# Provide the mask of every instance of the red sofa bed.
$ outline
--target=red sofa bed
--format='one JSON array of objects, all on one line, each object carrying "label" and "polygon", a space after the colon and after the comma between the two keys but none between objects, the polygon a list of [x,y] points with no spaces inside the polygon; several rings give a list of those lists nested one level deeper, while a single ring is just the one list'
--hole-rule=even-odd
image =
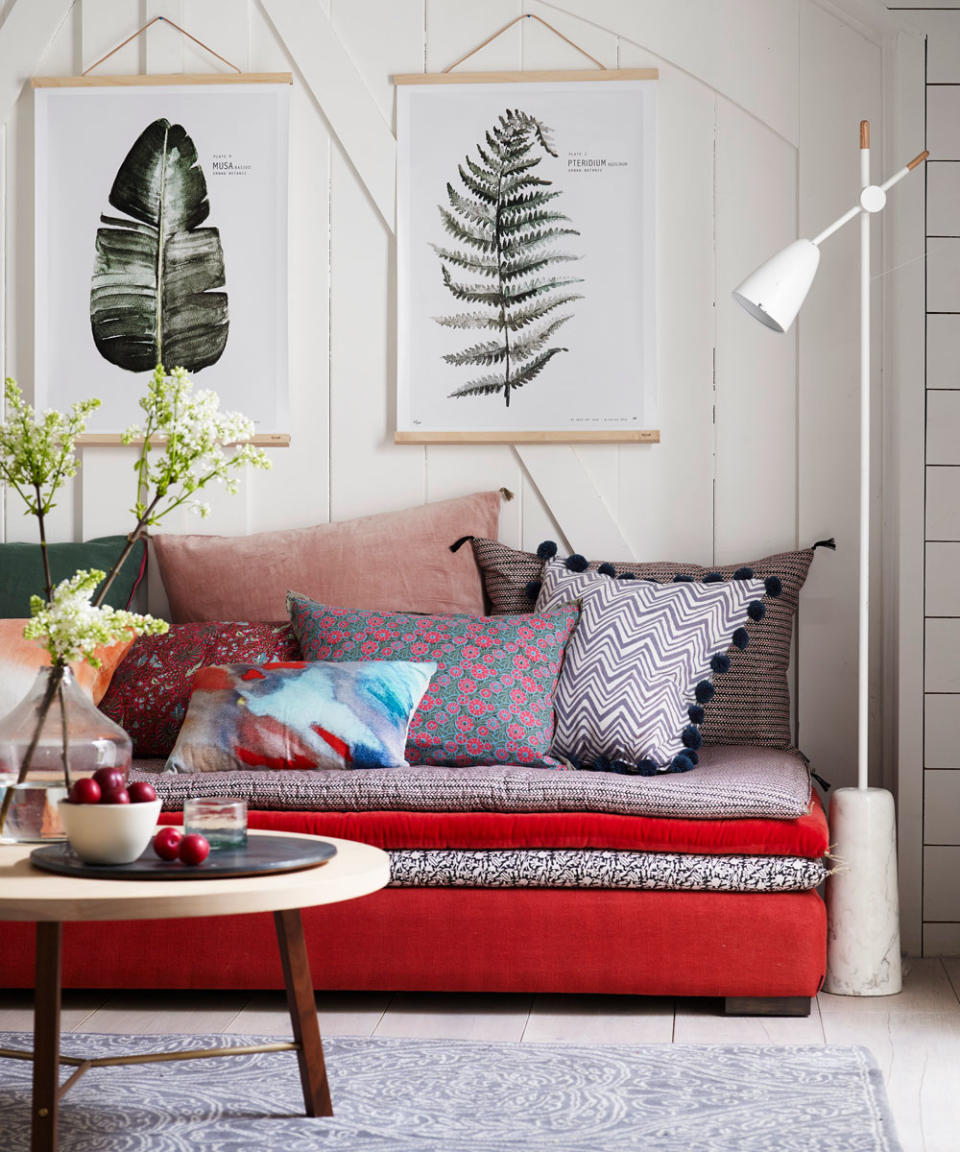
[{"label": "red sofa bed", "polygon": [[[799,756],[767,749],[705,749],[701,772],[651,779],[525,769],[503,770],[508,781],[518,772],[526,798],[509,811],[487,809],[500,785],[497,769],[486,769],[468,786],[459,770],[430,769],[365,777],[370,795],[355,791],[360,774],[210,773],[201,779],[150,774],[165,799],[164,823],[179,823],[185,790],[247,795],[251,827],[353,838],[390,850],[400,884],[353,902],[304,910],[303,917],[316,989],[611,993],[722,997],[728,1010],[805,1013],[824,976],[826,944],[825,908],[812,882],[822,877],[829,836],[823,811]],[[283,986],[271,916],[65,925],[63,986],[254,989]],[[583,886],[561,872],[557,887],[537,886],[536,870],[511,886],[479,887],[461,884],[448,868],[497,859],[554,863],[558,857],[568,861],[626,861],[627,879],[586,876]],[[4,963],[8,987],[32,984],[32,930],[30,925],[4,924]],[[424,770],[437,791],[418,809],[381,806],[411,795]],[[667,860],[679,867],[676,884],[701,884],[692,890],[664,889],[656,870]],[[446,863],[419,884],[416,869],[436,858]],[[728,875],[761,890],[717,890]],[[675,814],[685,808],[719,814],[702,819]],[[654,866],[654,876],[628,872],[635,862]],[[355,808],[343,808],[343,788],[353,788]],[[595,810],[582,808],[584,787]]]}]

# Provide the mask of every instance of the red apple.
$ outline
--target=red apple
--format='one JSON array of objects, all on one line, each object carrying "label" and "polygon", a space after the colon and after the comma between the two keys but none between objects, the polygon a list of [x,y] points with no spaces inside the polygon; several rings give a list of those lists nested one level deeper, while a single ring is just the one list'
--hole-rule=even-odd
[{"label": "red apple", "polygon": [[69,801],[76,804],[97,804],[101,798],[101,789],[99,783],[91,777],[76,779],[71,788],[69,794]]},{"label": "red apple", "polygon": [[115,790],[102,790],[99,804],[128,804],[131,802],[130,795],[126,788],[120,788]]},{"label": "red apple", "polygon": [[165,826],[156,833],[153,840],[153,848],[158,857],[166,861],[173,861],[178,857],[180,845],[184,837],[181,829],[171,826]]},{"label": "red apple", "polygon": [[180,860],[187,865],[199,865],[206,859],[210,851],[209,842],[201,835],[193,833],[183,837],[180,843],[178,855]]},{"label": "red apple", "polygon": [[157,794],[154,788],[150,783],[143,781],[135,781],[129,785],[127,789],[131,803],[141,803],[153,801],[157,799]]},{"label": "red apple", "polygon": [[126,782],[124,773],[118,769],[105,767],[99,769],[94,773],[93,778],[98,784],[103,792],[116,791],[126,788]]}]

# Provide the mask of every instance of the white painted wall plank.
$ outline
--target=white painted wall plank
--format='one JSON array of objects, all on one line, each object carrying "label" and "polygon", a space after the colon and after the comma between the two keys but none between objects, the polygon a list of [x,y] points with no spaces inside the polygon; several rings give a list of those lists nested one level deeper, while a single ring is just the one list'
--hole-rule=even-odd
[{"label": "white painted wall plank", "polygon": [[716,331],[714,244],[714,138],[716,102],[712,89],[656,56],[623,41],[620,56],[621,68],[658,66],[660,74],[657,91],[658,136],[657,147],[657,278],[660,444],[629,444],[620,446],[621,524],[635,556],[643,560],[671,559],[709,564],[713,561],[714,402],[713,359]]},{"label": "white painted wall plank", "polygon": [[960,771],[929,771],[924,772],[925,782],[925,841],[927,845],[960,845]]},{"label": "white painted wall plank", "polygon": [[[331,279],[336,288],[331,303],[331,517],[335,520],[423,502],[426,490],[426,455],[423,446],[391,444],[395,427],[396,361],[395,247],[390,233],[363,194],[356,172],[337,148],[332,163],[332,214]],[[379,18],[390,25],[395,72],[417,71],[422,62],[422,12],[407,4],[378,9]],[[350,47],[359,58],[367,49],[364,41]],[[383,53],[385,41],[379,36],[370,51]],[[364,101],[380,115],[368,94]]]},{"label": "white painted wall plank", "polygon": [[[288,256],[289,271],[288,308],[290,415],[291,447],[272,451],[273,470],[250,477],[250,528],[257,531],[275,527],[302,527],[330,520],[329,474],[331,435],[329,401],[331,279],[330,274],[330,188],[332,141],[329,127],[306,86],[297,80],[291,91]],[[252,69],[258,71],[290,70],[292,64],[273,27],[255,3],[251,9]]]},{"label": "white painted wall plank", "polygon": [[795,145],[798,139],[799,101],[797,31],[799,0],[778,0],[774,5],[763,0],[689,0],[679,7],[675,0],[647,0],[642,4],[625,4],[618,0],[556,0],[549,8],[578,15],[654,53],[710,86]]},{"label": "white painted wall plank", "polygon": [[938,770],[950,770],[960,768],[960,753],[956,738],[956,721],[960,698],[951,694],[937,694],[927,693],[924,700],[924,765],[927,769]]},{"label": "white painted wall plank", "polygon": [[936,542],[926,544],[926,582],[925,611],[928,616],[960,616],[960,582],[957,577],[960,566],[960,542]]},{"label": "white painted wall plank", "polygon": [[[138,0],[81,0],[79,37],[81,57],[79,71],[86,70],[108,53],[143,24],[142,7]],[[118,51],[96,69],[95,75],[101,76],[137,74],[143,70],[145,42],[141,36]]]},{"label": "white painted wall plank", "polygon": [[957,350],[960,345],[960,315],[951,315],[944,314],[926,316],[926,359],[927,363],[926,384],[929,389],[960,388],[960,359],[957,355]]},{"label": "white painted wall plank", "polygon": [[6,121],[19,97],[25,81],[31,77],[40,74],[40,67],[48,48],[73,5],[74,0],[19,0],[8,12],[0,29],[0,121]]},{"label": "white painted wall plank", "polygon": [[[796,537],[796,343],[793,335],[779,336],[752,320],[733,300],[731,293],[746,275],[795,236],[797,171],[795,149],[727,101],[721,100],[718,107],[716,199],[717,316],[716,469],[714,538],[716,563],[744,561],[794,544]],[[744,173],[762,173],[762,179],[744,180]]]},{"label": "white painted wall plank", "polygon": [[927,166],[927,235],[941,235],[960,236],[960,163],[930,162]]},{"label": "white painted wall plank", "polygon": [[960,846],[934,846],[924,848],[924,919],[936,921],[960,921]]},{"label": "white painted wall plank", "polygon": [[925,663],[924,686],[927,693],[960,693],[960,661],[956,658],[960,648],[960,618],[937,618],[925,620]]},{"label": "white painted wall plank", "polygon": [[928,465],[960,465],[960,391],[955,390],[943,391],[931,391],[927,394],[927,444],[926,461]]},{"label": "white painted wall plank", "polygon": [[[392,228],[395,214],[395,140],[388,124],[381,114],[335,32],[333,26],[318,4],[308,0],[260,0],[322,110],[352,164],[362,177],[362,186],[372,199],[384,221]],[[381,7],[381,18],[388,22],[392,8]],[[397,57],[399,71],[403,70],[402,50]]]},{"label": "white painted wall plank", "polygon": [[926,472],[926,535],[928,540],[960,540],[960,467],[927,467]]},{"label": "white painted wall plank", "polygon": [[960,238],[930,237],[927,242],[927,310],[933,312],[960,312]]},{"label": "white painted wall plank", "polygon": [[932,158],[939,161],[960,159],[960,87],[949,85],[945,86],[932,86],[927,88],[927,135],[926,146],[930,151]]},{"label": "white painted wall plank", "polygon": [[[149,73],[178,73],[184,70],[185,46],[187,42],[180,32],[172,27],[155,24],[145,34],[144,50],[145,71]],[[158,16],[165,17],[184,28],[183,0],[146,0],[144,7],[144,23]],[[117,42],[136,29],[135,25],[122,36],[117,36]],[[243,0],[244,9],[247,3]]]},{"label": "white painted wall plank", "polygon": [[[251,64],[251,32],[254,27],[258,29],[257,41],[259,45],[266,36],[261,32],[265,25],[261,11],[254,0],[235,0],[225,5],[222,0],[181,0],[181,20],[177,21],[185,30],[242,70],[263,70],[290,71],[290,62],[285,58],[274,70]],[[231,69],[188,39],[184,39],[182,46],[182,69],[189,73],[231,73]],[[274,38],[267,33],[268,44]]]}]

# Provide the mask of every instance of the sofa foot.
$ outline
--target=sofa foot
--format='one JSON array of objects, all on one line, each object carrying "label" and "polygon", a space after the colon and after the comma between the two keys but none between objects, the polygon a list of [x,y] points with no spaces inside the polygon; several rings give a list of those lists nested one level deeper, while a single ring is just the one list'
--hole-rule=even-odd
[{"label": "sofa foot", "polygon": [[729,1016],[762,1016],[807,1017],[811,1011],[811,998],[802,997],[726,997],[723,1001],[723,1014]]}]

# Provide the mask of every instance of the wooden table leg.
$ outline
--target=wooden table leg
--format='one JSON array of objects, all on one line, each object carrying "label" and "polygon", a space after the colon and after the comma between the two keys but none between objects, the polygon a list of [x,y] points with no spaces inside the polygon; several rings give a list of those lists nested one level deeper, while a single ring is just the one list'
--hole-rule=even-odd
[{"label": "wooden table leg", "polygon": [[34,1018],[34,1048],[31,1137],[31,1152],[56,1152],[57,1142],[61,986],[61,960],[62,926],[59,922],[38,922],[36,926],[36,972]]},{"label": "wooden table leg", "polygon": [[333,1112],[326,1072],[309,964],[299,909],[274,911],[275,924],[283,969],[287,1001],[295,1041],[299,1044],[298,1057],[306,1114],[310,1116],[332,1116]]}]

